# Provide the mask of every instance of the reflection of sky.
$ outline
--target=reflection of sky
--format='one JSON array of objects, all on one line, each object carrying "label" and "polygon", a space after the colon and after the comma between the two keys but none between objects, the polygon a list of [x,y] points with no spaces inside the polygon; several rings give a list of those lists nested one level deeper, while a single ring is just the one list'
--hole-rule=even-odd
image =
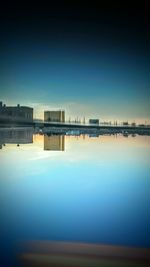
[{"label": "reflection of sky", "polygon": [[34,139],[34,144],[29,144],[18,147],[9,145],[3,148],[0,152],[1,178],[0,182],[1,224],[1,230],[6,240],[40,239],[61,240],[73,240],[112,244],[118,244],[138,246],[149,246],[150,234],[149,230],[150,218],[149,204],[150,198],[149,162],[150,154],[150,137],[139,136],[126,138],[121,136],[115,137],[104,136],[97,138],[84,138],[66,137],[65,144],[65,151],[43,151],[43,136],[36,136]]}]

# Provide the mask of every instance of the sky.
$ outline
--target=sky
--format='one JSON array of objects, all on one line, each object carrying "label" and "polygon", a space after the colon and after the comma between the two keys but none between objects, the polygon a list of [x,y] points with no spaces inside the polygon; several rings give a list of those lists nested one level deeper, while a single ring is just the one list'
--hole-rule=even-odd
[{"label": "sky", "polygon": [[48,7],[42,1],[41,5],[36,2],[29,5],[23,1],[20,4],[14,1],[6,1],[1,13],[0,24],[0,99],[7,105],[27,105],[34,108],[34,118],[43,118],[43,114],[44,110],[58,109],[65,109],[66,113],[66,118],[98,118],[101,120],[124,120],[150,123],[150,111],[149,107],[150,97],[150,30],[149,32],[150,21],[147,7],[136,4],[133,8],[126,5],[122,6],[114,3],[112,6],[102,4],[99,8],[95,1],[84,4],[80,1],[73,1],[69,4],[65,1],[56,1]]}]

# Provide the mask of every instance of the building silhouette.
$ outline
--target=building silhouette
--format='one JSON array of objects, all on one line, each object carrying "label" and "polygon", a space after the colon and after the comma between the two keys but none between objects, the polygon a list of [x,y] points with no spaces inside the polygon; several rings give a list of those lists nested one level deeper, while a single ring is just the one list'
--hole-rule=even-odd
[{"label": "building silhouette", "polygon": [[59,151],[64,151],[65,149],[65,136],[63,135],[53,135],[47,136],[49,135],[44,135],[44,150]]},{"label": "building silhouette", "polygon": [[99,119],[89,119],[89,124],[99,124]]},{"label": "building silhouette", "polygon": [[20,123],[22,122],[29,123],[33,122],[33,108],[24,106],[20,106],[19,104],[16,106],[7,106],[1,102],[0,103],[0,122],[16,122]]},{"label": "building silhouette", "polygon": [[65,111],[63,110],[59,110],[57,111],[44,111],[44,121],[49,122],[65,122]]},{"label": "building silhouette", "polygon": [[123,126],[128,126],[129,125],[128,121],[124,121],[126,122],[123,122]]}]

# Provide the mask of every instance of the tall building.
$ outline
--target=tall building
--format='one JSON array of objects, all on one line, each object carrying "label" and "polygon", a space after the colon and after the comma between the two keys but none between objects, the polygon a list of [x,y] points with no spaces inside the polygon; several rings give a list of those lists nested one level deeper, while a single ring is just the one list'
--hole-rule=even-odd
[{"label": "tall building", "polygon": [[20,106],[19,104],[16,106],[7,106],[1,102],[0,103],[0,122],[22,122],[29,123],[33,122],[33,108],[28,107],[24,106]]},{"label": "tall building", "polygon": [[49,122],[65,122],[65,111],[63,110],[59,110],[57,111],[44,111],[44,121]]},{"label": "tall building", "polygon": [[65,136],[59,135],[51,135],[53,136],[44,135],[44,150],[60,151],[64,151],[65,147]]}]

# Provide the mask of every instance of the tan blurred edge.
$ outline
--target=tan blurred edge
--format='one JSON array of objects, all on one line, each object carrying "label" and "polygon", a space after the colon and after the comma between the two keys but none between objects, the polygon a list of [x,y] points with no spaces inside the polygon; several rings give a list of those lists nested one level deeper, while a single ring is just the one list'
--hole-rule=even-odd
[{"label": "tan blurred edge", "polygon": [[97,266],[106,266],[123,267],[127,266],[132,267],[137,266],[147,267],[145,266],[150,266],[150,248],[140,248],[119,246],[107,245],[92,244],[86,243],[68,242],[44,241],[32,241],[28,242],[23,242],[23,252],[18,256],[20,264],[20,266],[25,266],[34,267],[38,266],[43,267],[52,266],[56,267],[63,266],[68,266],[72,267],[83,266],[92,267]]}]

